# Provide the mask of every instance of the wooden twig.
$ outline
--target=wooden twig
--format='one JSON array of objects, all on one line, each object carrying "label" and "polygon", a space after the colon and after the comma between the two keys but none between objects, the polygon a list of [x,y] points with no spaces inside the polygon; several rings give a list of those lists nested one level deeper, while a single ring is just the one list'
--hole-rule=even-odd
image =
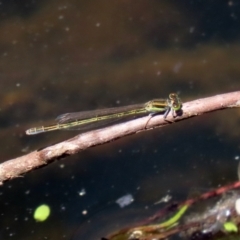
[{"label": "wooden twig", "polygon": [[175,119],[170,113],[165,121],[162,115],[156,115],[149,120],[149,116],[104,128],[80,134],[70,139],[31,153],[25,155],[14,159],[12,159],[0,164],[0,183],[20,176],[25,173],[50,163],[55,160],[66,157],[66,156],[75,154],[81,151],[91,147],[109,142],[117,139],[126,136],[158,127],[162,127],[188,118],[204,114],[209,112],[236,107],[240,107],[240,91],[233,92],[196,100],[184,103],[182,107],[182,111]]}]

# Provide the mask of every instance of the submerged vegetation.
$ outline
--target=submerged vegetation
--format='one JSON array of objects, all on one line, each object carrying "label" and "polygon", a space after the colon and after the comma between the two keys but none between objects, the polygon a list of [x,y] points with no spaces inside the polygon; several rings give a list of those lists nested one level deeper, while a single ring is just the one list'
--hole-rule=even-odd
[{"label": "submerged vegetation", "polygon": [[[145,221],[145,224],[127,228],[125,228],[109,235],[101,240],[157,240],[168,239],[176,234],[181,238],[194,240],[217,239],[221,237],[232,236],[239,234],[240,220],[240,193],[238,189],[240,186],[240,181],[212,190],[194,198],[191,198],[181,203],[173,203],[161,210],[156,214]],[[160,221],[165,218],[166,220],[162,222]],[[204,209],[201,205],[205,205]]]}]

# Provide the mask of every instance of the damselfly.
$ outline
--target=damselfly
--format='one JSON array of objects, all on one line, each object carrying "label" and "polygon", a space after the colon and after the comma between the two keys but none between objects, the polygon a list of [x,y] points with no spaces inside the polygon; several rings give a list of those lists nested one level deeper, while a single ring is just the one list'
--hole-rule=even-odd
[{"label": "damselfly", "polygon": [[120,107],[110,108],[97,110],[78,112],[62,114],[56,118],[57,124],[52,125],[44,127],[44,126],[27,129],[26,134],[28,135],[32,135],[50,131],[58,130],[63,129],[75,129],[86,130],[99,128],[110,124],[119,120],[125,120],[129,118],[142,117],[140,116],[148,115],[153,116],[159,114],[164,114],[164,118],[165,120],[170,111],[172,112],[173,116],[177,112],[181,110],[182,104],[177,94],[172,92],[167,99],[155,99],[148,102],[144,104],[138,104]]}]

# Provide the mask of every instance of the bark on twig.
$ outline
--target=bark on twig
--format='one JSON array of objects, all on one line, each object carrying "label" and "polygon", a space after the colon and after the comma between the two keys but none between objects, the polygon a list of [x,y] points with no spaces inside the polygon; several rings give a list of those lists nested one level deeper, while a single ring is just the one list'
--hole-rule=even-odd
[{"label": "bark on twig", "polygon": [[5,162],[0,165],[0,183],[3,183],[4,181],[18,177],[27,172],[47,164],[57,159],[63,158],[69,155],[75,154],[90,147],[106,143],[122,137],[157,127],[162,127],[188,118],[197,116],[206,113],[219,110],[236,107],[240,107],[240,91],[233,92],[196,100],[189,102],[183,103],[182,112],[175,118],[169,114],[166,121],[163,117],[163,115],[156,115],[149,120],[149,116],[144,117],[123,123],[100,129],[80,134],[70,139],[45,148]]}]

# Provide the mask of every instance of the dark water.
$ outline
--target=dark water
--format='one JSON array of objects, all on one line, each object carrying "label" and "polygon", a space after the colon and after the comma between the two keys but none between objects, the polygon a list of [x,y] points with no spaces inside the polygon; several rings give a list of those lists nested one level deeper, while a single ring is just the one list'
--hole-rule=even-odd
[{"label": "dark water", "polygon": [[[78,134],[74,131],[65,131],[33,136],[26,136],[24,131],[30,127],[51,123],[61,113],[125,105],[144,102],[157,97],[167,97],[170,92],[178,92],[183,102],[201,97],[238,90],[240,86],[239,5],[237,1],[96,1],[28,1],[3,1],[0,7],[0,77],[0,118],[1,162]],[[94,239],[117,228],[150,214],[144,210],[146,206],[151,206],[169,193],[175,200],[182,201],[187,198],[192,188],[209,189],[237,180],[237,167],[239,155],[239,133],[238,108],[205,115],[163,128],[141,133],[101,146],[95,147],[27,174],[23,177],[7,182],[0,189],[1,197],[0,218],[1,226],[0,239]],[[51,207],[51,215],[45,222],[37,223],[33,218],[33,210],[43,202]],[[133,195],[135,201],[129,206],[122,209],[115,203],[116,199],[129,193]],[[89,228],[88,221],[95,223]],[[83,189],[87,194],[81,196]]]}]

